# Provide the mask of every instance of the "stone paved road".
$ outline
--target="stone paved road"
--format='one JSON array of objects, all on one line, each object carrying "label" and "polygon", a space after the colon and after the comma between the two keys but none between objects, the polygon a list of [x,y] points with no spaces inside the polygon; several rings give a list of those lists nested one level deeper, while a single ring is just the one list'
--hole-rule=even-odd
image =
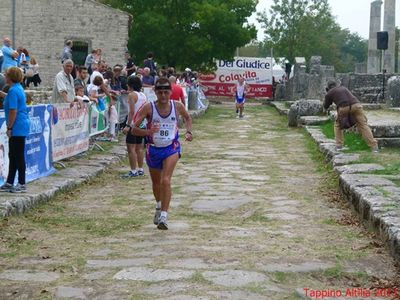
[{"label": "stone paved road", "polygon": [[[393,261],[372,235],[359,226],[343,203],[331,201],[328,195],[338,198],[331,181],[324,173],[323,167],[313,159],[312,145],[301,130],[286,129],[286,120],[280,117],[270,108],[259,105],[250,106],[243,120],[236,119],[230,106],[223,105],[211,108],[204,118],[195,122],[195,142],[183,144],[184,152],[175,174],[174,193],[170,215],[170,231],[158,231],[152,223],[153,205],[149,177],[127,181],[118,178],[127,168],[122,164],[116,166],[101,177],[71,193],[61,194],[53,201],[22,217],[12,217],[0,225],[0,299],[206,299],[295,299],[304,294],[304,288],[342,290],[355,287],[364,288],[385,283],[396,275]],[[359,299],[348,297],[341,299]]]}]

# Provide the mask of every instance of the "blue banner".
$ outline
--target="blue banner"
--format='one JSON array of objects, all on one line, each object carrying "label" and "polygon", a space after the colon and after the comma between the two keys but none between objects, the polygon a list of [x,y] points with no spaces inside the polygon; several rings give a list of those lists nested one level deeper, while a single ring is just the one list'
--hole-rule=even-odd
[{"label": "blue banner", "polygon": [[[51,134],[51,117],[52,105],[28,106],[28,113],[30,121],[30,131],[29,135],[26,139],[25,155],[26,163],[26,181],[29,182],[39,178],[47,176],[55,172],[52,163]],[[0,184],[3,184],[8,173],[8,167],[9,163],[8,158],[8,139],[6,135],[6,125],[4,112],[0,112]]]}]

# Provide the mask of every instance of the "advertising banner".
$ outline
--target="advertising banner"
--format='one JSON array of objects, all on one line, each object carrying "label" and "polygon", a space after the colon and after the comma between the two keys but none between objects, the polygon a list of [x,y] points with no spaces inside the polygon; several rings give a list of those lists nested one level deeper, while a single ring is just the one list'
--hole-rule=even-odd
[{"label": "advertising banner", "polygon": [[70,108],[69,104],[55,104],[53,110],[52,140],[53,152],[53,161],[58,161],[75,155],[88,150],[89,148],[89,114],[87,106],[85,106],[79,109],[75,106]]},{"label": "advertising banner", "polygon": [[237,83],[239,78],[243,77],[250,88],[246,96],[248,98],[256,97],[261,98],[267,97],[272,98],[272,66],[270,58],[239,57],[235,57],[233,61],[227,61],[223,60],[217,61],[217,71],[213,73],[205,75],[201,75],[199,79],[206,96],[220,96],[233,97],[233,88]]},{"label": "advertising banner", "polygon": [[[55,170],[52,165],[51,126],[51,119],[52,105],[37,105],[35,106],[29,106],[28,111],[30,122],[30,132],[26,139],[25,153],[26,165],[26,181],[29,182],[42,177],[52,174]],[[6,125],[4,111],[0,111],[0,184],[4,183],[8,174],[9,161],[8,158],[8,138],[6,135]]]},{"label": "advertising banner", "polygon": [[[104,97],[104,107],[100,107],[99,105],[94,105],[92,104],[89,108],[89,133],[90,137],[92,137],[105,132],[109,129],[109,116],[110,100],[108,97]],[[121,96],[116,96],[115,100],[115,107],[117,111],[118,118],[117,122],[124,122],[125,118],[121,121],[120,119],[121,107],[123,107],[122,98]],[[125,99],[127,100],[127,96]],[[127,115],[127,110],[126,113]]]},{"label": "advertising banner", "polygon": [[97,105],[91,105],[89,109],[89,126],[90,124],[89,131],[90,137],[100,134],[104,132],[108,129],[107,119],[106,118],[106,114],[107,110],[102,110],[101,111]]}]

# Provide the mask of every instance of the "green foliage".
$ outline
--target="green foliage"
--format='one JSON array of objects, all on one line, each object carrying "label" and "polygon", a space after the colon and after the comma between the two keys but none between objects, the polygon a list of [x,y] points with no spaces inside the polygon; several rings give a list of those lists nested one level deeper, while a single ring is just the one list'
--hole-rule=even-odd
[{"label": "green foliage", "polygon": [[242,47],[256,37],[256,28],[252,25],[247,25],[247,18],[255,11],[258,0],[203,0],[199,1],[191,0],[167,0],[163,1],[153,0],[140,1],[122,0],[103,0],[102,2],[130,13],[133,17],[132,25],[130,30],[129,49],[136,56],[138,65],[145,58],[147,52],[152,51],[158,63],[170,65],[182,68],[189,66],[193,68],[202,70],[215,68],[214,59],[233,59],[237,47]]},{"label": "green foliage", "polygon": [[[345,130],[344,135],[344,146],[349,149],[344,151],[346,152],[350,152],[363,151],[370,150],[368,146],[359,134],[352,132],[346,132]],[[322,130],[324,134],[327,138],[334,139],[334,123],[331,121],[319,126]]]},{"label": "green foliage", "polygon": [[347,29],[343,30],[336,22],[332,15],[328,0],[274,0],[274,4],[270,7],[269,14],[265,11],[259,15],[259,20],[263,26],[266,35],[265,48],[274,48],[274,54],[278,57],[286,57],[289,61],[293,62],[295,57],[299,56],[304,57],[308,60],[312,55],[321,55],[325,64],[334,65],[337,71],[342,72],[354,71],[354,62],[362,62],[366,60],[367,48],[367,41],[362,39],[359,35],[350,33]]}]

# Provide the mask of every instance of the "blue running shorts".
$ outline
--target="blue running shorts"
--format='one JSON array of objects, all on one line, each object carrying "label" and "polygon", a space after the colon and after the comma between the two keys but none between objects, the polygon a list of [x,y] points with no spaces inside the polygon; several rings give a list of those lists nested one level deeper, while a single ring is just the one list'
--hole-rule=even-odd
[{"label": "blue running shorts", "polygon": [[170,156],[175,155],[173,154],[178,153],[180,158],[181,156],[180,152],[181,150],[179,141],[175,141],[170,145],[166,147],[157,147],[150,145],[147,146],[146,158],[146,162],[149,168],[158,169],[162,169],[163,165],[163,161]]}]

